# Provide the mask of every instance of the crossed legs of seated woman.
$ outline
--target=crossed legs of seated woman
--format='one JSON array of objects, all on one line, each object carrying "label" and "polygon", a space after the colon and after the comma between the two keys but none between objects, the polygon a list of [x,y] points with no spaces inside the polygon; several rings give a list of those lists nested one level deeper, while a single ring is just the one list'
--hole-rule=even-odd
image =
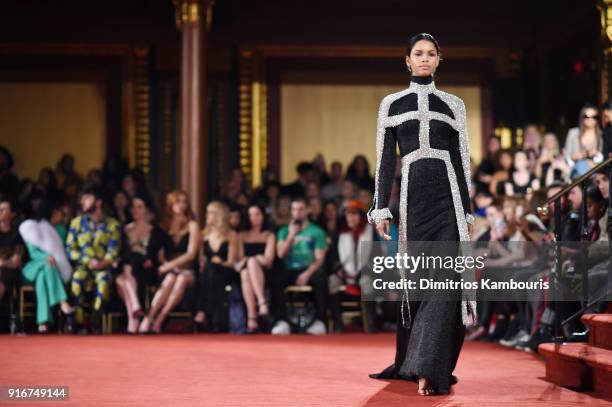
[{"label": "crossed legs of seated woman", "polygon": [[136,333],[139,324],[139,320],[143,313],[138,296],[138,284],[136,279],[133,274],[133,269],[131,265],[124,265],[123,271],[116,279],[117,292],[124,303],[126,307],[128,320],[127,333]]},{"label": "crossed legs of seated woman", "polygon": [[247,332],[255,332],[259,329],[258,316],[265,317],[269,316],[269,311],[264,292],[264,286],[265,282],[263,269],[260,263],[255,257],[247,257],[243,267],[240,271],[241,285],[243,297],[246,305],[248,318],[247,325]]},{"label": "crossed legs of seated woman", "polygon": [[[32,260],[25,265],[22,271],[22,275],[25,282],[34,285],[35,289],[37,308],[36,316],[39,333],[46,333],[48,330],[48,324],[54,321],[51,310],[53,306],[59,304],[61,311],[68,319],[68,325],[74,324],[71,321],[74,315],[74,308],[70,306],[61,276],[56,263],[52,256],[49,256],[36,247],[29,246],[30,253],[33,253]],[[74,329],[70,325],[69,330]]]},{"label": "crossed legs of seated woman", "polygon": [[183,298],[186,288],[194,284],[195,280],[193,271],[189,270],[182,270],[178,272],[167,272],[160,286],[154,296],[151,307],[141,322],[137,332],[143,333],[147,333],[151,331],[155,333],[161,332],[162,326],[165,319],[169,314]]}]

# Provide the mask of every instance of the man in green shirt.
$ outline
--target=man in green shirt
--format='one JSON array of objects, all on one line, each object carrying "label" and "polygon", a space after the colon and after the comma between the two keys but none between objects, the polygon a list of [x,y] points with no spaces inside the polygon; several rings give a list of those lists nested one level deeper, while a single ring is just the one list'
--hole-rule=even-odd
[{"label": "man in green shirt", "polygon": [[272,276],[272,292],[277,322],[272,330],[272,334],[287,334],[291,331],[287,322],[286,307],[284,295],[284,289],[289,285],[310,285],[314,291],[317,319],[306,332],[313,333],[325,333],[325,325],[328,295],[327,275],[322,267],[328,245],[325,231],[309,221],[307,204],[305,198],[301,197],[292,199],[291,208],[292,220],[290,224],[281,228],[277,235],[277,256],[283,260],[284,267]]}]

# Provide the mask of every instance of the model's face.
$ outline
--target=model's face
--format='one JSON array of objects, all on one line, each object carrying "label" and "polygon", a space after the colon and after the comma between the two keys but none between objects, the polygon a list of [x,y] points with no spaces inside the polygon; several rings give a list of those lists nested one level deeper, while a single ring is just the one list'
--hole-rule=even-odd
[{"label": "model's face", "polygon": [[414,46],[411,51],[409,56],[406,57],[406,63],[410,68],[414,76],[428,76],[434,74],[439,64],[439,55],[435,46],[431,41],[425,40],[419,40]]}]

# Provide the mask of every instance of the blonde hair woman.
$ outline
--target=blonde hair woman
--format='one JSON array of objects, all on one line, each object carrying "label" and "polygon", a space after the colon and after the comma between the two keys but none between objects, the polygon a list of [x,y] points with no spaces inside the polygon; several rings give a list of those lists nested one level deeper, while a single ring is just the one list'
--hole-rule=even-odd
[{"label": "blonde hair woman", "polygon": [[176,190],[169,193],[166,198],[163,226],[170,236],[168,247],[164,254],[164,260],[158,268],[158,273],[163,281],[155,294],[151,307],[139,326],[139,333],[159,333],[166,317],[182,299],[186,288],[194,284],[195,280],[196,261],[201,237],[198,225],[193,219],[189,204],[189,198],[187,192]]},{"label": "blonde hair woman", "polygon": [[229,222],[229,211],[227,206],[219,201],[213,201],[206,206],[206,224],[202,232],[203,242],[201,249],[203,264],[198,279],[198,291],[197,312],[193,320],[201,330],[205,327],[214,331],[220,330],[222,323],[225,319],[222,314],[224,309],[223,305],[225,296],[225,286],[234,282],[240,282],[240,275],[233,267],[238,253],[237,246],[237,233],[231,229]]}]

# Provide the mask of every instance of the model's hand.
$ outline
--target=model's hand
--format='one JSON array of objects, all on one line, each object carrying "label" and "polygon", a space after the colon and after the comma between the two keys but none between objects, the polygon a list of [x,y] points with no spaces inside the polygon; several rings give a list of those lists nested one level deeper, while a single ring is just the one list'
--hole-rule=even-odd
[{"label": "model's hand", "polygon": [[469,223],[467,224],[468,230],[468,238],[471,242],[472,239],[473,233],[473,224],[469,224]]},{"label": "model's hand", "polygon": [[376,229],[380,237],[381,237],[386,240],[391,240],[390,231],[390,226],[389,221],[387,218],[376,223]]}]

